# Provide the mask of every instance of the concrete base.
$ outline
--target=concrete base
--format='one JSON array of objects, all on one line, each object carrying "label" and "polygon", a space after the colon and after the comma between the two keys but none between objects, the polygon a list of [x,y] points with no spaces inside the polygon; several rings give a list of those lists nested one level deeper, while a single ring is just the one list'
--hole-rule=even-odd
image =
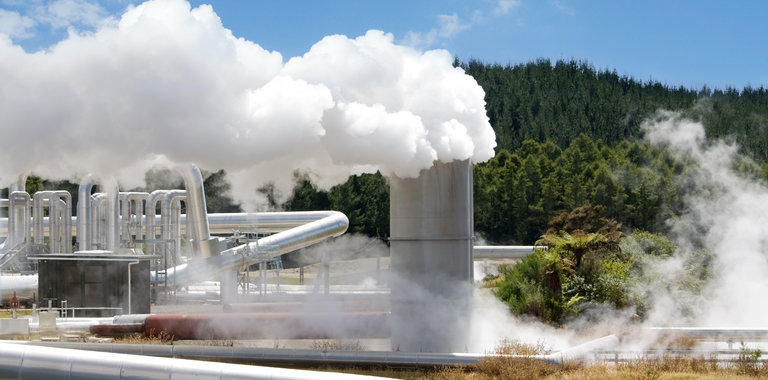
[{"label": "concrete base", "polygon": [[57,316],[57,312],[45,311],[41,311],[39,314],[39,330],[42,332],[53,331],[57,330],[56,320]]},{"label": "concrete base", "polygon": [[0,336],[5,337],[14,337],[25,336],[29,335],[29,319],[22,319],[2,318],[0,321]]}]

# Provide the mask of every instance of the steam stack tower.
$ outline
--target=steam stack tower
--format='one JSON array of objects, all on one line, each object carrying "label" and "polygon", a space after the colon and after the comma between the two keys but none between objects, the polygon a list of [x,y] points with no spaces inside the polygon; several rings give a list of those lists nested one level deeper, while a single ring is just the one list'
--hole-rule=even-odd
[{"label": "steam stack tower", "polygon": [[472,166],[469,160],[446,163],[436,162],[432,168],[422,171],[418,178],[403,179],[394,177],[390,180],[391,277],[392,339],[392,349],[407,352],[465,352],[469,325],[473,276],[472,258],[473,234],[473,217]]}]

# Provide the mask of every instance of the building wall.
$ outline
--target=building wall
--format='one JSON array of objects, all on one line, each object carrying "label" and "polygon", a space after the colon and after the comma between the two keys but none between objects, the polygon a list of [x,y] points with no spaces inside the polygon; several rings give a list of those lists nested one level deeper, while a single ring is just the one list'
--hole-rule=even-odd
[{"label": "building wall", "polygon": [[[42,306],[47,306],[48,299],[53,300],[53,305],[60,307],[63,300],[67,300],[67,307],[88,308],[108,307],[113,308],[122,308],[122,313],[128,313],[128,261],[72,260],[40,260],[39,267],[39,299]],[[149,261],[142,261],[137,264],[131,266],[131,313],[150,313],[150,288]],[[111,315],[115,312],[101,312],[94,310],[77,311],[78,316]]]}]

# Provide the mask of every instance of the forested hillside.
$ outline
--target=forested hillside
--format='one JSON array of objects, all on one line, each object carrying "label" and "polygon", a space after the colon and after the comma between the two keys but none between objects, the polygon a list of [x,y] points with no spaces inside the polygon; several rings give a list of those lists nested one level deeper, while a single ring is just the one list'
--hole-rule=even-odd
[{"label": "forested hillside", "polygon": [[612,146],[624,141],[642,138],[641,122],[658,109],[682,111],[687,117],[704,122],[709,137],[732,136],[751,155],[761,161],[768,160],[768,97],[765,88],[739,90],[731,88],[723,90],[670,88],[656,81],[642,82],[627,76],[620,76],[615,71],[597,70],[586,62],[568,61],[552,62],[544,58],[536,61],[512,66],[490,65],[475,61],[467,63],[456,62],[483,87],[486,93],[487,113],[497,136],[498,149],[515,150],[527,139],[539,142],[550,140],[562,148],[567,147],[578,135],[583,134]]},{"label": "forested hillside", "polygon": [[[709,137],[733,137],[756,162],[768,161],[768,94],[764,88],[736,90],[671,88],[654,81],[644,82],[606,70],[597,70],[586,62],[541,60],[524,64],[503,66],[475,61],[454,63],[476,79],[486,92],[487,113],[497,136],[497,156],[487,163],[475,166],[475,210],[476,232],[488,241],[498,244],[533,244],[546,230],[548,221],[554,216],[584,205],[602,205],[605,216],[618,220],[626,230],[638,228],[653,232],[663,232],[664,220],[676,214],[680,205],[671,180],[686,170],[684,164],[676,161],[669,154],[642,142],[641,122],[660,109],[679,111],[687,117],[704,123]],[[354,230],[381,237],[388,236],[388,219],[382,191],[387,188],[381,175],[350,178],[347,183],[320,194],[302,177],[286,207],[290,209],[305,209],[319,199],[334,199],[319,203],[349,214]]]}]

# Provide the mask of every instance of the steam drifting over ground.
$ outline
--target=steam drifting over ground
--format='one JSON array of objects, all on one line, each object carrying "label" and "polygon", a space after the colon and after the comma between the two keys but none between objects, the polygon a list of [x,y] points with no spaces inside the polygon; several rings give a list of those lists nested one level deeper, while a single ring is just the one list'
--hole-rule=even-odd
[{"label": "steam drifting over ground", "polygon": [[0,92],[0,129],[6,142],[0,166],[0,182],[10,183],[23,171],[54,179],[75,179],[90,172],[102,176],[116,175],[126,187],[139,185],[144,171],[151,165],[193,161],[203,168],[229,170],[235,196],[242,201],[255,197],[254,189],[269,179],[279,186],[289,184],[294,170],[309,171],[322,187],[338,183],[353,173],[376,171],[405,177],[414,176],[437,160],[468,159],[483,161],[494,155],[495,136],[485,114],[484,93],[474,79],[452,66],[452,57],[447,51],[421,51],[394,44],[392,35],[373,30],[360,37],[328,36],[317,43],[303,56],[284,61],[280,53],[266,51],[257,44],[232,35],[208,4],[192,9],[185,0],[153,0],[128,9],[119,20],[107,20],[95,32],[79,34],[73,30],[68,38],[44,52],[28,53],[0,33],[0,79],[4,84]]},{"label": "steam drifting over ground", "polygon": [[[643,349],[659,342],[660,337],[629,327],[665,327],[768,328],[765,317],[768,312],[764,299],[768,289],[768,187],[752,173],[739,172],[738,163],[747,160],[738,151],[738,146],[725,140],[708,140],[702,124],[686,119],[676,112],[661,111],[643,123],[647,140],[654,145],[667,148],[692,168],[679,177],[676,186],[687,211],[669,222],[672,230],[672,238],[679,249],[673,258],[649,258],[642,269],[652,281],[642,284],[642,291],[650,295],[647,319],[641,323],[633,316],[634,310],[610,311],[609,307],[600,310],[599,315],[588,315],[568,323],[564,329],[557,329],[511,317],[507,308],[496,299],[477,290],[473,301],[475,305],[472,321],[470,346],[477,350],[490,350],[502,337],[532,344],[542,342],[554,351],[611,333],[623,334],[622,347],[626,349]],[[711,253],[710,269],[712,274],[707,282],[692,287],[683,280],[701,257],[691,253],[703,248]]]},{"label": "steam drifting over ground", "polygon": [[[681,156],[686,155],[697,164],[696,168],[681,179],[681,186],[686,189],[684,200],[688,211],[678,219],[670,221],[674,230],[677,245],[683,248],[695,248],[701,245],[713,254],[713,279],[706,284],[701,298],[684,301],[668,293],[659,301],[676,305],[692,303],[695,313],[688,321],[674,321],[669,314],[676,308],[657,308],[657,318],[663,323],[679,325],[685,323],[702,326],[768,328],[765,318],[768,308],[763,300],[768,291],[768,219],[768,189],[764,183],[738,172],[736,162],[743,159],[738,153],[738,146],[724,141],[707,142],[702,124],[683,119],[675,113],[663,112],[645,126],[650,141],[658,145],[667,146]],[[666,275],[677,275],[671,269]]]}]

